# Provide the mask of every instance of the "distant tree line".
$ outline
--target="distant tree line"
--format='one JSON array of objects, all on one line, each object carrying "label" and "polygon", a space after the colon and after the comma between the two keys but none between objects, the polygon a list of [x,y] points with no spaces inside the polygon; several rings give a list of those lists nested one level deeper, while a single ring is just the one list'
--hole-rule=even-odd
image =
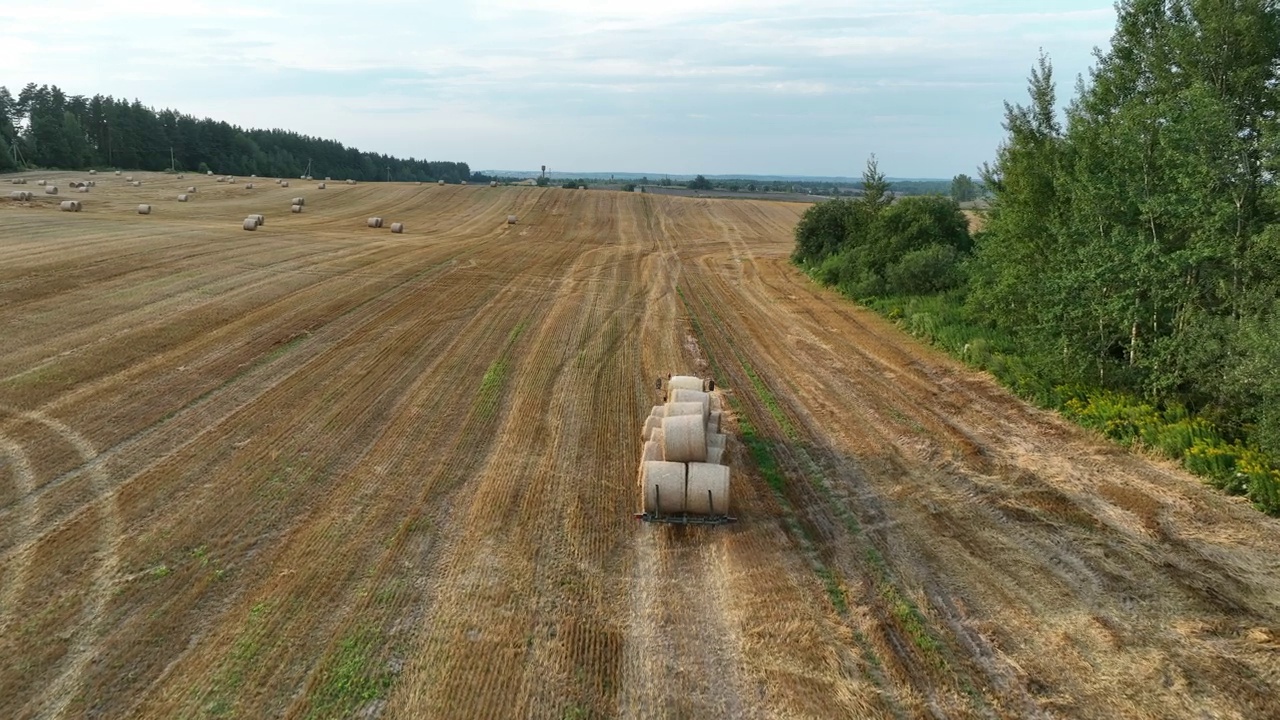
[{"label": "distant tree line", "polygon": [[12,171],[24,166],[75,169],[95,166],[157,171],[172,167],[177,170],[296,178],[306,172],[310,162],[310,175],[369,181],[487,181],[488,177],[472,173],[466,163],[403,159],[348,147],[336,141],[306,136],[292,131],[247,129],[211,119],[200,119],[169,109],[157,111],[141,104],[107,96],[67,95],[57,87],[29,84],[16,97],[0,85],[0,171]]},{"label": "distant tree line", "polygon": [[[885,216],[896,209],[835,201],[809,209],[798,228],[795,260],[820,279],[838,285],[851,295],[903,317],[907,323],[1003,376],[1011,385],[1118,439],[1161,450],[1269,512],[1280,514],[1280,124],[1280,7],[1273,0],[1121,0],[1111,47],[1097,54],[1096,65],[1060,118],[1051,63],[1043,55],[1029,77],[1029,105],[1005,105],[1006,138],[981,176],[992,203],[969,250],[947,212],[911,212],[917,229],[934,237],[930,244],[902,243]],[[957,176],[951,194],[968,195],[969,183]]]}]

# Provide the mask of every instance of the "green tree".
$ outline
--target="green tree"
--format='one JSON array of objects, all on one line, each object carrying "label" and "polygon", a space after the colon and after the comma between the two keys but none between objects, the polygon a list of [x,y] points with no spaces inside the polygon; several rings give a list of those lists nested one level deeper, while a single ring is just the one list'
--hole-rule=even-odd
[{"label": "green tree", "polygon": [[972,178],[967,175],[962,173],[955,176],[952,181],[950,194],[952,199],[958,202],[968,202],[977,198],[977,185]]},{"label": "green tree", "polygon": [[703,175],[699,174],[687,184],[687,189],[700,190],[711,190],[713,187],[712,183],[705,177]]},{"label": "green tree", "polygon": [[879,214],[880,209],[891,202],[890,185],[885,176],[878,168],[878,161],[873,153],[868,159],[862,175],[862,204],[871,215]]}]

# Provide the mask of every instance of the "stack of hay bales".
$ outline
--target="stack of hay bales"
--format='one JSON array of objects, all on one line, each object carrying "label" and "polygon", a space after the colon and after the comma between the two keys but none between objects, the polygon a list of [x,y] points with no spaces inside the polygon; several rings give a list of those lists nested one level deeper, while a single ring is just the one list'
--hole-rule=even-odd
[{"label": "stack of hay bales", "polygon": [[643,447],[639,472],[645,513],[656,515],[696,515],[718,517],[727,516],[729,508],[729,469],[725,464],[726,436],[719,432],[722,402],[712,385],[697,377],[677,376],[668,380],[666,402],[653,408],[642,429]]},{"label": "stack of hay bales", "polygon": [[291,204],[301,206],[305,206],[305,198],[301,197],[296,197],[292,199]]}]

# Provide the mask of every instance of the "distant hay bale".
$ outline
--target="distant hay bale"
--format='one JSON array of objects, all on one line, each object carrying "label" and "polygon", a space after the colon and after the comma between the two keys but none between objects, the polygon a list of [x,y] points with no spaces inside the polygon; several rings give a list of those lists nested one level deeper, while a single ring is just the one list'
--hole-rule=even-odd
[{"label": "distant hay bale", "polygon": [[404,227],[403,223],[396,222],[391,224],[390,228],[392,233],[399,234],[403,233]]},{"label": "distant hay bale", "polygon": [[417,186],[421,186],[424,184],[420,181],[417,181],[416,184]]},{"label": "distant hay bale", "polygon": [[58,187],[50,185],[45,187],[45,193],[49,195],[58,195]]},{"label": "distant hay bale", "polygon": [[259,227],[266,225],[265,224],[265,216],[261,214],[252,214],[247,217],[254,219]]},{"label": "distant hay bale", "polygon": [[180,202],[188,202],[189,198],[189,194],[179,194],[176,199]]},{"label": "distant hay bale", "polygon": [[115,176],[121,176],[122,172],[118,170],[117,170],[113,172]]},{"label": "distant hay bale", "polygon": [[250,177],[253,178],[257,178],[256,174],[251,174]]},{"label": "distant hay bale", "polygon": [[213,174],[211,170],[208,170],[206,173],[207,176],[212,176]]},{"label": "distant hay bale", "polygon": [[224,183],[226,182],[226,178],[224,177],[218,177],[215,181],[219,183]]},{"label": "distant hay bale", "polygon": [[490,182],[490,187],[497,187],[498,185],[497,181],[496,180]]},{"label": "distant hay bale", "polygon": [[139,181],[134,181],[129,184],[133,187],[140,187],[142,183]]},{"label": "distant hay bale", "polygon": [[663,461],[647,461],[642,464],[641,473],[645,511],[652,513],[683,513],[685,509],[686,466],[682,463]]},{"label": "distant hay bale", "polygon": [[14,178],[11,182],[16,185],[26,184],[26,178]]},{"label": "distant hay bale", "polygon": [[88,193],[89,191],[89,186],[87,185],[81,185],[81,186],[77,188],[77,192],[80,193]]},{"label": "distant hay bale", "polygon": [[126,182],[133,182],[134,179],[133,176],[126,176],[125,178]]},{"label": "distant hay bale", "polygon": [[37,180],[37,185],[40,186],[45,186],[47,185],[47,181],[42,179],[38,181]]},{"label": "distant hay bale", "polygon": [[517,224],[517,216],[513,214],[507,216],[507,224]]},{"label": "distant hay bale", "polygon": [[296,214],[302,212],[302,206],[294,203],[291,207],[291,212]]},{"label": "distant hay bale", "polygon": [[445,181],[441,179],[442,180],[438,180],[437,183],[440,187],[441,186],[445,185]]},{"label": "distant hay bale", "polygon": [[663,418],[661,426],[663,454],[664,460],[675,462],[705,462],[707,452],[705,424],[700,413],[695,415],[685,415]]},{"label": "distant hay bale", "polygon": [[383,218],[379,217],[370,217],[367,221],[368,227],[373,228],[381,228],[383,224]]},{"label": "distant hay bale", "polygon": [[247,231],[252,231],[257,230],[258,224],[255,218],[250,217],[243,220],[243,229]]},{"label": "distant hay bale", "polygon": [[282,181],[281,183],[281,187],[286,188],[288,188],[290,184],[289,183],[288,181]]},{"label": "distant hay bale", "polygon": [[296,197],[292,199],[291,204],[301,206],[305,206],[305,199],[302,197]]},{"label": "distant hay bale", "polygon": [[245,185],[245,189],[254,189],[255,185],[254,183],[246,183]]},{"label": "distant hay bale", "polygon": [[703,379],[697,377],[677,375],[670,378],[667,384],[668,391],[673,391],[679,389],[686,389],[699,391],[703,391],[704,387]]},{"label": "distant hay bale", "polygon": [[586,190],[587,188],[587,186],[583,185],[579,185],[578,188],[580,190]]},{"label": "distant hay bale", "polygon": [[686,512],[707,515],[720,515],[727,514],[729,506],[729,468],[723,465],[699,462],[690,462],[687,469],[686,496]]},{"label": "distant hay bale", "polygon": [[177,177],[177,179],[181,180],[185,179],[185,176],[182,174],[178,174]]},{"label": "distant hay bale", "polygon": [[332,178],[328,176],[326,176],[325,179],[325,181],[332,181]]},{"label": "distant hay bale", "polygon": [[695,402],[701,404],[703,408],[704,420],[708,420],[710,411],[710,398],[709,393],[681,388],[678,388],[671,391],[670,396],[670,401],[680,403]]},{"label": "distant hay bale", "polygon": [[88,172],[89,175],[96,175],[97,173],[98,172],[94,169],[90,169]]},{"label": "distant hay bale", "polygon": [[327,188],[326,183],[322,182],[318,184],[318,189],[323,190]]},{"label": "distant hay bale", "polygon": [[152,209],[151,205],[147,204],[141,204],[137,206],[137,213],[143,215],[147,215],[151,214]]},{"label": "distant hay bale", "polygon": [[459,183],[462,185],[466,185],[469,183],[465,180],[463,180]]},{"label": "distant hay bale", "polygon": [[197,192],[197,188],[195,186],[191,186],[187,188],[187,193],[190,194],[194,194]]},{"label": "distant hay bale", "polygon": [[80,209],[80,202],[73,200],[64,200],[59,205],[60,209],[65,212],[78,212]]},{"label": "distant hay bale", "polygon": [[346,181],[346,184],[351,185],[355,185],[356,183],[357,182],[352,179],[348,178]]},{"label": "distant hay bale", "polygon": [[277,185],[281,185],[283,181],[280,179],[276,179],[275,182]]},{"label": "distant hay bale", "polygon": [[642,447],[641,462],[662,461],[661,452],[661,448],[659,443],[651,441],[645,441]]}]

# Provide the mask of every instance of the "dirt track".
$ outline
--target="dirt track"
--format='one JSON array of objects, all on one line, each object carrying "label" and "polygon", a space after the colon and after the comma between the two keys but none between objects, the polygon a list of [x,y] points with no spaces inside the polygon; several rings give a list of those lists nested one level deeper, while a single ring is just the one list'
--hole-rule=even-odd
[{"label": "dirt track", "polygon": [[[315,184],[236,186],[147,175],[140,189],[101,174],[81,213],[62,213],[43,195],[32,206],[0,201],[0,658],[0,716],[7,717],[997,717],[1268,717],[1280,714],[1280,525],[1173,468],[1122,452],[1037,410],[798,275],[785,261],[801,205],[557,189]],[[635,470],[655,376],[680,371],[715,373],[737,411],[725,425],[738,437],[753,429],[756,447],[730,442],[736,526],[687,530],[637,524]],[[372,214],[407,223],[404,236],[364,227]],[[259,232],[242,232],[239,219],[254,211],[268,216]],[[186,205],[169,199],[190,183],[201,189]],[[288,198],[306,196],[306,213],[289,215]],[[139,201],[156,206],[150,217],[131,212]]]}]

